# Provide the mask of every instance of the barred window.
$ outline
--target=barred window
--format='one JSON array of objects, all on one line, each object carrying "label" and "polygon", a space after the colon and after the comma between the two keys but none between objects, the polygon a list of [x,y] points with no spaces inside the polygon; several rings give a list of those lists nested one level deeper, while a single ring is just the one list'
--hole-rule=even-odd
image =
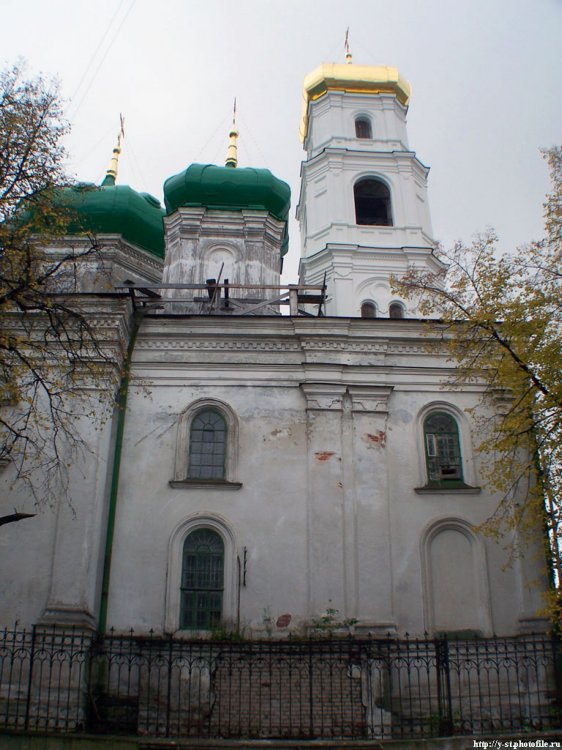
[{"label": "barred window", "polygon": [[226,451],[227,425],[224,418],[216,409],[206,409],[196,414],[192,421],[190,432],[188,477],[192,479],[225,479]]},{"label": "barred window", "polygon": [[220,535],[211,529],[201,527],[188,535],[183,546],[180,613],[180,629],[209,630],[218,625],[222,617],[224,582],[224,543]]},{"label": "barred window", "polygon": [[443,483],[454,481],[458,482],[463,480],[462,464],[458,425],[454,417],[445,412],[431,412],[424,421],[424,434],[426,459],[429,483]]}]

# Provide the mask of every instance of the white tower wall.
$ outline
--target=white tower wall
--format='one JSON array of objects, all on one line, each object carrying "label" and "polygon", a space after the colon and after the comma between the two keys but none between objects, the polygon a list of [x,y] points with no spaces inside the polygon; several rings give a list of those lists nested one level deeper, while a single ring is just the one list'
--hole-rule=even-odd
[{"label": "white tower wall", "polygon": [[[374,302],[378,317],[388,317],[390,303],[400,300],[406,317],[417,317],[415,304],[406,305],[391,291],[391,277],[403,275],[411,264],[441,273],[443,267],[432,254],[433,242],[427,190],[428,170],[409,148],[406,127],[407,108],[394,93],[357,93],[328,89],[325,94],[308,102],[306,135],[303,143],[308,156],[302,167],[301,191],[297,213],[301,230],[301,284],[319,284],[326,277],[328,298],[326,311],[330,315],[359,316],[363,302]],[[354,188],[362,179],[374,179],[386,186],[390,192],[389,225],[357,223]],[[370,124],[371,137],[357,137],[356,121],[359,117]],[[350,71],[354,66],[336,66]]]}]

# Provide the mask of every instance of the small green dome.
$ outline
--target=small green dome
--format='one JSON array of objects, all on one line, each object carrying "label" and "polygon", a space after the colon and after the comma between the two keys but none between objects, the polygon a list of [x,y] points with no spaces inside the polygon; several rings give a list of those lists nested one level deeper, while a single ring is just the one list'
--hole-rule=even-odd
[{"label": "small green dome", "polygon": [[59,197],[62,206],[69,209],[71,216],[68,233],[83,232],[114,234],[120,234],[129,242],[142,248],[158,257],[163,258],[165,248],[164,244],[163,217],[165,213],[159,201],[148,193],[139,193],[126,185],[117,185],[105,180],[103,185],[85,184],[64,188]]},{"label": "small green dome", "polygon": [[[205,207],[210,209],[233,210],[251,209],[268,211],[279,220],[287,222],[290,205],[290,187],[284,182],[275,177],[268,169],[220,167],[215,165],[192,164],[182,172],[167,179],[164,184],[164,198],[167,215],[171,214],[182,206]],[[286,231],[281,254],[286,254],[288,243]]]}]

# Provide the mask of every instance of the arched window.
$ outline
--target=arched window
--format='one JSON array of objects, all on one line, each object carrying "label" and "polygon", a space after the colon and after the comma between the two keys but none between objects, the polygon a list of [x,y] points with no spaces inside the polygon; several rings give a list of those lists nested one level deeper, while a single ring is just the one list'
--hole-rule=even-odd
[{"label": "arched window", "polygon": [[368,301],[362,303],[361,308],[361,318],[376,318],[376,307],[375,303]]},{"label": "arched window", "polygon": [[173,478],[169,482],[172,487],[179,489],[216,489],[235,490],[240,489],[242,484],[237,481],[238,463],[238,421],[235,413],[227,403],[210,398],[202,398],[190,404],[179,416],[177,432],[175,462]]},{"label": "arched window", "polygon": [[372,139],[372,129],[370,120],[366,117],[359,117],[355,119],[355,127],[356,137],[359,139]]},{"label": "arched window", "polygon": [[437,411],[431,413],[424,419],[424,435],[426,460],[429,483],[462,482],[463,476],[458,424],[453,416],[445,412]]},{"label": "arched window", "polygon": [[392,218],[390,200],[390,192],[388,187],[384,183],[377,179],[367,178],[356,183],[354,187],[354,194],[356,218],[357,225],[366,225],[392,226]]},{"label": "arched window", "polygon": [[207,630],[217,626],[222,619],[224,583],[224,543],[221,537],[215,530],[200,527],[188,535],[183,546],[181,582],[180,629]]},{"label": "arched window", "polygon": [[193,479],[225,479],[227,427],[224,417],[215,409],[204,409],[195,415],[191,424],[189,444],[189,455],[188,478]]},{"label": "arched window", "polygon": [[394,319],[400,319],[404,318],[404,308],[402,304],[398,302],[392,302],[389,307],[389,318]]}]

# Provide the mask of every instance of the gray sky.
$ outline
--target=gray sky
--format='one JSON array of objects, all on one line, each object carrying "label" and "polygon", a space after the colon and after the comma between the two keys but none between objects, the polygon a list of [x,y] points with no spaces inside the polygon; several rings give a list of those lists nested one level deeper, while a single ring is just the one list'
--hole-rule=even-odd
[{"label": "gray sky", "polygon": [[[10,64],[20,55],[28,60],[30,73],[42,72],[59,76],[73,130],[68,142],[71,172],[82,181],[102,180],[117,134],[120,111],[125,115],[126,133],[118,180],[162,199],[162,181],[194,162],[224,163],[234,95],[238,98],[239,166],[267,167],[292,186],[292,216],[298,199],[300,162],[305,156],[298,138],[303,76],[323,62],[344,62],[344,32],[349,25],[354,63],[395,65],[414,87],[408,115],[410,146],[430,169],[429,193],[435,238],[448,245],[493,225],[505,249],[542,235],[542,202],[550,184],[538,149],[560,143],[562,115],[561,78],[562,0],[237,0],[48,0],[0,0],[3,30],[0,62]],[[300,249],[297,225],[293,218],[285,278],[295,282]]]}]

